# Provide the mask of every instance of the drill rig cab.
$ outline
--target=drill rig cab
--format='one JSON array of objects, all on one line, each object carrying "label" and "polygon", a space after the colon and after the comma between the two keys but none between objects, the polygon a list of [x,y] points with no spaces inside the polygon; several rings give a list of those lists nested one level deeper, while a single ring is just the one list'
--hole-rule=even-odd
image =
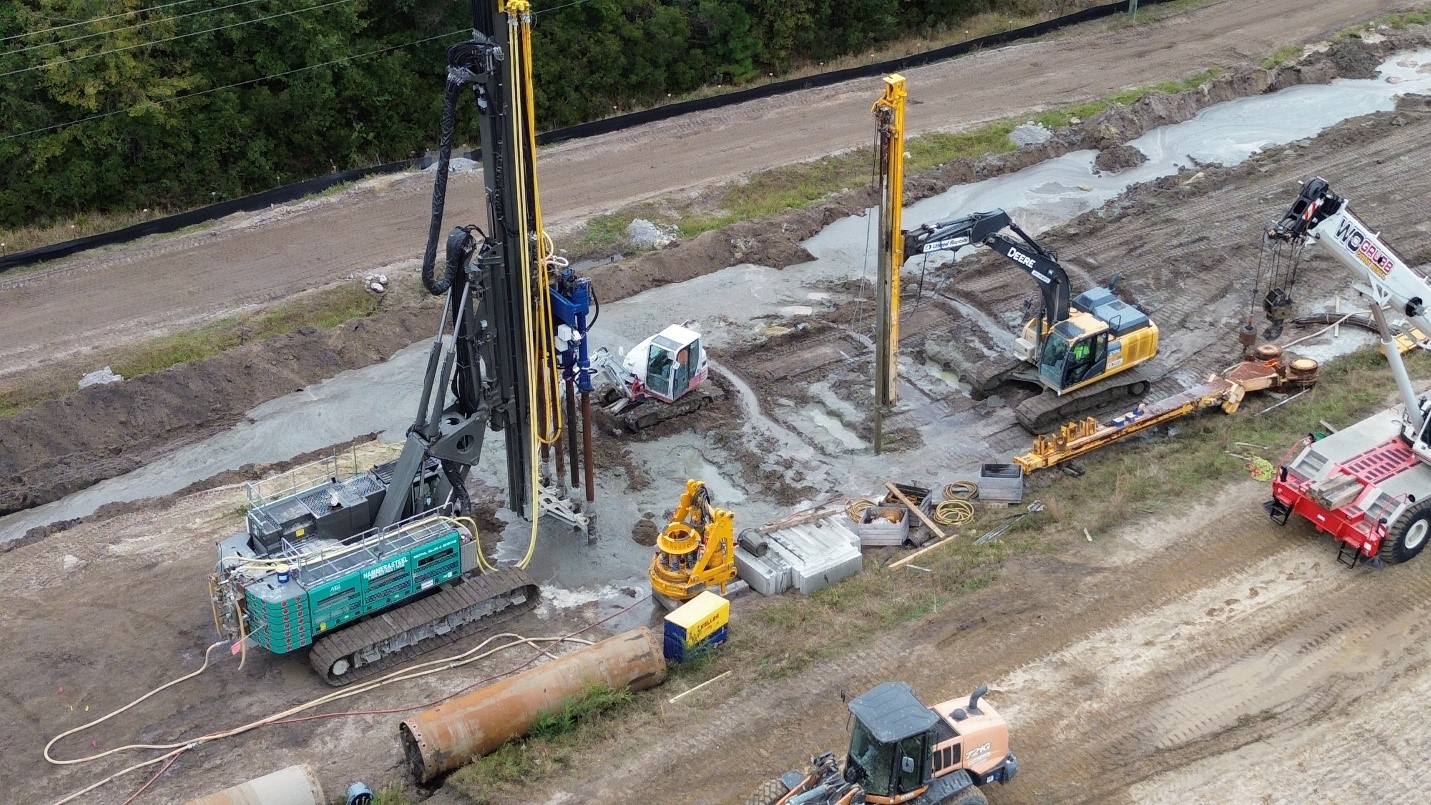
[{"label": "drill rig cab", "polygon": [[[1052,251],[1036,242],[1000,208],[904,231],[904,256],[982,245],[990,248],[1039,282],[1042,300],[1036,315],[1026,322],[1010,357],[994,357],[971,368],[965,377],[976,400],[985,398],[1007,380],[1019,380],[1039,386],[1044,393],[1019,403],[1014,412],[1022,425],[1033,433],[1041,433],[1081,412],[1129,397],[1143,396],[1151,381],[1138,367],[1158,353],[1159,331],[1147,314],[1115,297],[1111,287],[1097,287],[1070,298],[1070,279]],[[1002,234],[1007,228],[1015,237]]]},{"label": "drill rig cab", "polygon": [[930,707],[923,705],[905,682],[886,682],[847,703],[853,722],[850,745],[842,766],[831,752],[812,759],[812,769],[804,774],[793,771],[767,783],[747,801],[747,805],[813,805],[856,805],[860,803],[905,803],[909,805],[980,804],[986,802],[978,787],[993,782],[1006,783],[1016,775],[1019,763],[1009,749],[1007,723],[983,698],[988,686],[980,686],[966,699],[955,699]]}]

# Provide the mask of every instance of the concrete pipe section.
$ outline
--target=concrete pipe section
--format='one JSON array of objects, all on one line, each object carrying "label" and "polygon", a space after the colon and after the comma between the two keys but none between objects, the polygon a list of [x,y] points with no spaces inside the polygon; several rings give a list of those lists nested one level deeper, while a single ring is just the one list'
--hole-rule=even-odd
[{"label": "concrete pipe section", "polygon": [[189,801],[186,805],[324,805],[328,802],[323,793],[321,785],[311,768],[306,765],[294,765],[207,796]]},{"label": "concrete pipe section", "polygon": [[667,675],[660,637],[647,628],[638,628],[605,640],[444,703],[400,723],[400,737],[411,774],[417,783],[426,783],[496,749],[509,740],[520,737],[543,716],[560,712],[567,702],[595,685],[607,685],[614,689],[643,690],[661,684]]}]

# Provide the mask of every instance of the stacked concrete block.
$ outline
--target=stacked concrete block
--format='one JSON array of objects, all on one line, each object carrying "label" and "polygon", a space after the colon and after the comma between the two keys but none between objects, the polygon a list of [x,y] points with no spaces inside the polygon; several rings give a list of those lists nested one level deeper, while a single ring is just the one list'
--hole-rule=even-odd
[{"label": "stacked concrete block", "polygon": [[775,595],[792,588],[807,594],[856,574],[862,570],[862,557],[860,553],[860,535],[852,528],[853,524],[843,512],[834,512],[828,518],[773,530],[765,534],[769,546],[764,556],[757,557],[738,547],[736,557],[738,574],[751,588],[764,595]]}]

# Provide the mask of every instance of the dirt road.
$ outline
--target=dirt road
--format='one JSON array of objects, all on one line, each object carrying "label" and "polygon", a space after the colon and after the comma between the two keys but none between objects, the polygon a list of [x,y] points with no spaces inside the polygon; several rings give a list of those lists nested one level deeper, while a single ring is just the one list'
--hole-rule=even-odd
[{"label": "dirt road", "polygon": [[[205,231],[138,243],[3,277],[0,286],[0,372],[14,371],[95,345],[140,337],[274,300],[348,276],[413,258],[421,253],[430,191],[428,175],[382,179],[342,194],[232,220]],[[1256,63],[1280,46],[1308,41],[1403,6],[1391,0],[1354,0],[1316,4],[1287,0],[1226,0],[1164,21],[1144,25],[1096,24],[1048,41],[1010,47],[911,71],[910,133],[955,129],[1036,109],[1100,97],[1118,89],[1182,77],[1208,67]],[[542,153],[544,203],[553,224],[612,210],[636,200],[729,179],[766,168],[813,158],[871,142],[869,107],[878,83],[873,79],[684,117],[631,131],[559,145]],[[482,220],[479,176],[463,175],[450,185],[448,215],[453,223]]]}]

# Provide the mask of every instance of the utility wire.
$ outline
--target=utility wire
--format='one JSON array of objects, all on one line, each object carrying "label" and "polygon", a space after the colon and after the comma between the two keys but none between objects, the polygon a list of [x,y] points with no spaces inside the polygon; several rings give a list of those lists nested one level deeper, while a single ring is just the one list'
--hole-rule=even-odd
[{"label": "utility wire", "polygon": [[55,124],[18,133],[0,136],[0,142],[20,137],[47,132],[119,114],[131,112],[149,104],[164,105],[211,93],[281,77],[308,70],[317,69],[435,40],[454,35],[467,33],[469,29],[459,29],[423,39],[378,49],[318,64],[307,66],[191,93],[162,100],[156,100],[126,108],[98,114],[67,122]]},{"label": "utility wire", "polygon": [[532,11],[534,15],[538,15],[551,12],[572,6],[581,5],[592,1],[590,0],[572,0],[574,1],[550,8],[546,8]]},{"label": "utility wire", "polygon": [[162,22],[168,22],[208,13],[226,10],[263,1],[261,0],[243,0],[226,6],[201,10],[173,16],[153,19],[127,26],[84,34],[62,40],[29,45],[0,55],[0,58],[19,54],[44,47],[59,46],[85,39],[128,31]]},{"label": "utility wire", "polygon": [[259,18],[216,27],[134,45],[111,49],[70,59],[61,59],[43,64],[19,69],[0,74],[1,78],[50,67],[73,63],[105,55],[151,46],[181,39],[278,18],[329,7],[343,3],[351,2],[354,0],[330,0],[330,2],[304,8],[279,13]]},{"label": "utility wire", "polygon": [[167,4],[113,14],[92,19],[73,22],[40,30],[23,32],[0,38],[0,43],[23,37],[38,35],[77,26],[84,25],[120,17],[125,17],[147,12],[160,10],[197,1],[199,0],[178,0]]}]

